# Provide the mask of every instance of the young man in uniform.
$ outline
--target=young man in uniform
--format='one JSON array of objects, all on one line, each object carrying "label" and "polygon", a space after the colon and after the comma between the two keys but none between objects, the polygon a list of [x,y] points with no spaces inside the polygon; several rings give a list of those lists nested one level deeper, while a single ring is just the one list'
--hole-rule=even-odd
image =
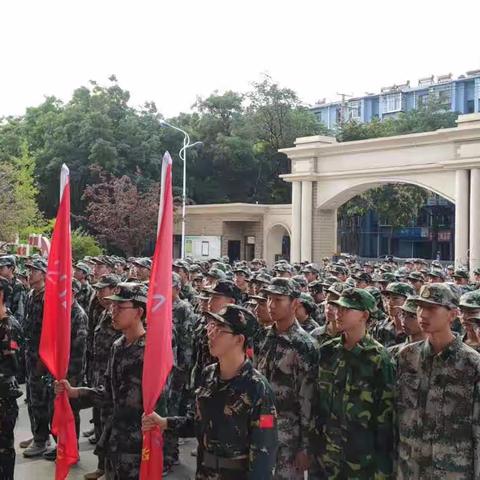
[{"label": "young man in uniform", "polygon": [[323,344],[320,350],[315,379],[312,385],[304,384],[303,389],[313,391],[312,397],[310,441],[312,452],[317,462],[317,471],[310,477],[317,479],[353,479],[366,480],[392,478],[394,418],[393,411],[394,365],[386,349],[367,333],[367,324],[370,314],[376,310],[375,298],[364,289],[351,288],[343,291],[339,299],[333,302],[337,305],[336,316],[337,326],[342,335]]},{"label": "young man in uniform", "polygon": [[463,480],[480,478],[480,354],[463,343],[461,337],[452,333],[451,326],[457,314],[458,300],[453,291],[445,284],[436,283],[423,286],[416,301],[421,329],[429,336],[426,340],[407,345],[399,352],[397,375],[397,398],[398,444],[397,475],[398,480],[450,479]]},{"label": "young man in uniform", "polygon": [[317,361],[317,353],[314,339],[301,328],[295,317],[296,310],[298,306],[300,293],[297,285],[291,278],[274,278],[271,283],[265,290],[268,296],[268,308],[274,324],[269,330],[256,358],[257,368],[268,380],[275,394],[278,416],[279,446],[275,476],[275,480],[292,480],[304,478],[304,472],[309,468],[308,453],[308,434],[310,403],[311,399],[308,395],[300,396],[301,385],[305,378],[310,375]]},{"label": "young man in uniform", "polygon": [[211,355],[218,358],[218,362],[209,366],[204,370],[199,387],[196,392],[195,407],[190,410],[188,416],[163,418],[155,413],[143,417],[143,429],[148,430],[157,426],[164,430],[173,430],[184,436],[193,436],[194,429],[198,440],[197,468],[196,479],[204,480],[270,480],[275,467],[277,444],[277,418],[273,392],[267,381],[252,365],[246,356],[246,347],[256,328],[256,319],[247,309],[234,305],[229,305],[217,313],[209,313],[208,337]]}]

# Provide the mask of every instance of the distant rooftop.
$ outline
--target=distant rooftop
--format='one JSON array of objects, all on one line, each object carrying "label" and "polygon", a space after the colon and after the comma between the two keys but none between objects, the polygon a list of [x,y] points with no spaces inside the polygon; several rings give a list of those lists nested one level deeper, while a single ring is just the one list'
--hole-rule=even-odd
[{"label": "distant rooftop", "polygon": [[[376,97],[390,93],[414,91],[433,87],[455,81],[468,80],[480,76],[480,69],[468,71],[466,73],[459,76],[456,79],[452,78],[452,73],[434,76],[433,74],[430,76],[419,78],[416,86],[412,86],[409,80],[403,83],[382,87],[380,92],[378,93],[365,92],[365,95],[353,96],[345,95],[348,99],[348,101],[357,100],[366,97]],[[316,101],[312,108],[333,105],[342,105],[342,100],[331,101],[327,102],[325,98]]]}]

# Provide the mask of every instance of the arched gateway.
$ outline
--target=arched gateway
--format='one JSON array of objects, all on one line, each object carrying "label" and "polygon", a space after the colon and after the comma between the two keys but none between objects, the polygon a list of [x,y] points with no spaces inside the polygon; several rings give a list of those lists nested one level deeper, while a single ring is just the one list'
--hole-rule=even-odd
[{"label": "arched gateway", "polygon": [[407,183],[421,186],[455,203],[455,264],[469,265],[471,269],[480,267],[480,114],[459,116],[457,128],[439,130],[431,132],[341,143],[337,143],[333,137],[318,136],[298,138],[294,147],[280,150],[292,160],[292,172],[281,177],[292,185],[291,261],[318,261],[324,256],[331,256],[337,249],[337,208],[354,196],[370,188],[389,183]]}]

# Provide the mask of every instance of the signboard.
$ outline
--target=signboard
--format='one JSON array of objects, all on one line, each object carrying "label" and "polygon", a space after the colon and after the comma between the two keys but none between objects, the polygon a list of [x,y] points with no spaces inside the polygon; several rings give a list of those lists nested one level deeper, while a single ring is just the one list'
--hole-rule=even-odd
[{"label": "signboard", "polygon": [[221,256],[221,236],[185,236],[185,255],[190,256],[196,259],[206,259],[215,257],[217,258]]}]

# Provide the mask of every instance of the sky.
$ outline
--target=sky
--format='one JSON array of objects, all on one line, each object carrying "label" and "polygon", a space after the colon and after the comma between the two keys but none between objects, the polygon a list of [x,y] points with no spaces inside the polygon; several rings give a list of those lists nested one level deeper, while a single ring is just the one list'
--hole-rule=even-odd
[{"label": "sky", "polygon": [[109,75],[115,74],[121,86],[130,91],[132,107],[153,100],[164,115],[170,117],[189,110],[198,95],[205,97],[215,90],[247,91],[252,81],[260,80],[262,73],[268,73],[283,86],[294,89],[306,104],[313,104],[319,99],[338,100],[338,93],[360,95],[409,80],[414,86],[420,77],[452,73],[455,77],[469,70],[480,69],[479,0],[414,0],[391,1],[363,0],[222,0],[127,1],[123,0],[17,0],[0,2],[0,116],[21,115],[28,106],[39,105],[48,94],[67,101],[75,89],[91,80],[107,85]]}]

